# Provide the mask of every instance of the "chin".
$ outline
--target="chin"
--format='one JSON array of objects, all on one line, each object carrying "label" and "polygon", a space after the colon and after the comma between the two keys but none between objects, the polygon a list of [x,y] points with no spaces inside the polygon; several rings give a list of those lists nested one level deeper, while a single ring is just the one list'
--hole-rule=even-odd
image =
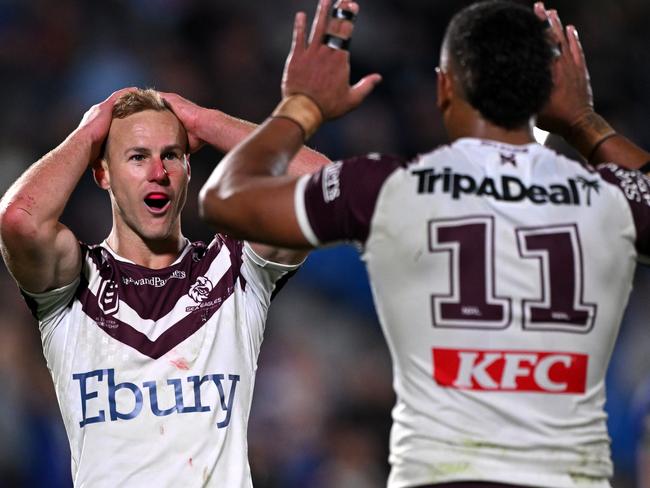
[{"label": "chin", "polygon": [[143,241],[164,241],[174,236],[174,226],[168,225],[162,227],[153,227],[143,228],[137,229],[137,233]]}]

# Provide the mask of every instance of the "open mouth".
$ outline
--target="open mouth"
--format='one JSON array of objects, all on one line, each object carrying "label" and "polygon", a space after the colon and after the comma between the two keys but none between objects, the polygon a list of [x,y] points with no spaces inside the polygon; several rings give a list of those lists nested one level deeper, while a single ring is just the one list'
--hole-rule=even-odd
[{"label": "open mouth", "polygon": [[144,201],[148,208],[155,213],[163,212],[167,207],[170,201],[169,197],[163,193],[150,193],[145,197]]}]

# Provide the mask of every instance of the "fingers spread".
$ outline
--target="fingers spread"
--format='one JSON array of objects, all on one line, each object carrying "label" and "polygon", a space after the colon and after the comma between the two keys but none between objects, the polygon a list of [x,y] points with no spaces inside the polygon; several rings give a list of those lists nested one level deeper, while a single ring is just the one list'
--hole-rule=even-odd
[{"label": "fingers spread", "polygon": [[334,17],[330,19],[327,28],[327,33],[345,39],[350,39],[354,29],[354,19],[359,11],[359,5],[355,2],[347,0],[342,0],[337,2],[335,12],[339,12],[338,16]]},{"label": "fingers spread", "polygon": [[128,87],[116,91],[111,94],[104,102],[105,103],[109,103],[113,104],[118,98],[127,93],[137,90],[137,87]]},{"label": "fingers spread", "polygon": [[536,2],[534,5],[534,11],[538,18],[543,21],[548,21],[548,18],[546,10],[543,2]]},{"label": "fingers spread", "polygon": [[358,106],[372,91],[382,80],[382,76],[376,73],[364,77],[351,88],[349,94],[350,102],[353,107]]},{"label": "fingers spread", "polygon": [[320,0],[318,6],[314,20],[312,24],[312,28],[309,40],[310,46],[316,44],[316,48],[319,44],[326,31],[330,6],[330,0]]},{"label": "fingers spread", "polygon": [[298,12],[295,17],[293,35],[292,43],[291,47],[290,54],[292,54],[303,51],[305,48],[305,32],[306,16],[304,12]]},{"label": "fingers spread", "polygon": [[550,10],[548,12],[551,25],[551,31],[553,35],[555,41],[558,45],[563,56],[568,50],[568,46],[561,21],[558,14],[556,10]]},{"label": "fingers spread", "polygon": [[586,61],[583,49],[579,39],[577,29],[571,25],[567,27],[567,35],[569,47],[572,56],[575,64],[582,69],[586,69]]}]

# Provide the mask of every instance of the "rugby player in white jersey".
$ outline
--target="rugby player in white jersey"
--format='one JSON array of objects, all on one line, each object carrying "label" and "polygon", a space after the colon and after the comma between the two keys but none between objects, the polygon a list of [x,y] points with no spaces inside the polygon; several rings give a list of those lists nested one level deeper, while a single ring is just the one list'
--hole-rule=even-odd
[{"label": "rugby player in white jersey", "polygon": [[[397,402],[393,410],[388,487],[608,487],[612,469],[605,411],[605,372],[628,297],[637,260],[650,257],[650,181],[638,172],[607,164],[597,171],[534,143],[532,132],[535,116],[549,100],[554,76],[557,85],[544,116],[585,155],[596,161],[608,151],[632,158],[631,166],[647,162],[650,156],[616,134],[591,108],[582,52],[573,27],[564,32],[555,13],[551,13],[551,31],[532,12],[513,3],[500,1],[477,3],[456,14],[446,31],[440,60],[437,100],[451,143],[410,162],[375,154],[334,162],[312,176],[281,177],[287,162],[322,122],[339,116],[358,105],[380,78],[372,74],[350,87],[347,47],[354,15],[336,13],[349,19],[345,26],[327,27],[328,1],[321,0],[314,23],[315,36],[306,42],[304,13],[296,15],[293,46],[283,75],[283,101],[260,129],[227,156],[200,193],[201,213],[207,221],[241,237],[304,249],[339,241],[357,241],[362,247],[379,317],[392,356]],[[571,94],[581,82],[585,93]],[[538,16],[550,15],[539,5]]]},{"label": "rugby player in white jersey", "polygon": [[[252,486],[247,457],[247,426],[257,361],[268,305],[279,281],[303,261],[305,253],[246,243],[218,234],[211,243],[190,242],[182,235],[180,218],[190,177],[189,152],[207,143],[225,152],[253,130],[254,126],[214,110],[203,109],[174,94],[161,94],[152,90],[127,89],[117,92],[87,112],[80,125],[63,143],[28,169],[12,186],[2,200],[0,227],[3,257],[39,322],[47,365],[51,372],[71,447],[73,484],[86,487],[248,487]],[[90,164],[98,185],[109,192],[114,222],[109,236],[97,246],[80,244],[72,231],[58,221],[75,186]],[[299,153],[291,166],[298,174],[317,169],[329,160],[307,148]]]}]

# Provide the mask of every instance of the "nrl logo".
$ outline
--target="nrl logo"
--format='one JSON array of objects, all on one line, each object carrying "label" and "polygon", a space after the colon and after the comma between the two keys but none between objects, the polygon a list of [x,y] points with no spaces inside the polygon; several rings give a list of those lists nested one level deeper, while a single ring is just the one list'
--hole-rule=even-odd
[{"label": "nrl logo", "polygon": [[201,276],[197,278],[196,282],[192,284],[187,294],[197,303],[201,303],[205,301],[214,287],[210,280],[206,276]]},{"label": "nrl logo", "polygon": [[98,302],[100,308],[104,314],[109,315],[116,313],[119,308],[119,300],[117,284],[112,281],[105,281],[101,284]]}]

